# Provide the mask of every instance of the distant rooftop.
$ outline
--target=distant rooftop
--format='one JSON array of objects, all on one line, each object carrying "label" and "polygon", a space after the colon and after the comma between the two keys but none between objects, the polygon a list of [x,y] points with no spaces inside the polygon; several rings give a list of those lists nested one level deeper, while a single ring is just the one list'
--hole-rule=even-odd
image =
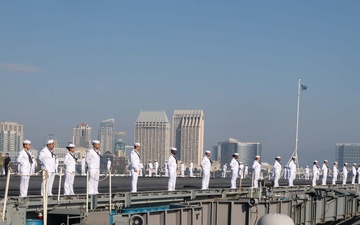
[{"label": "distant rooftop", "polygon": [[141,111],[136,121],[137,122],[164,122],[169,123],[169,121],[165,111]]},{"label": "distant rooftop", "polygon": [[201,115],[203,114],[203,110],[174,110],[174,114],[187,115]]}]

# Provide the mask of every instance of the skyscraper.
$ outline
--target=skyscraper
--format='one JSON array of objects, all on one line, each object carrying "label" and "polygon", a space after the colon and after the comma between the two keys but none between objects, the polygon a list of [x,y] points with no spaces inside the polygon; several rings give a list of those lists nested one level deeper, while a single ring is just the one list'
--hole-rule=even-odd
[{"label": "skyscraper", "polygon": [[360,143],[336,143],[335,161],[337,161],[340,169],[345,164],[343,163],[348,163],[349,166],[352,166],[353,163],[355,163],[359,164],[360,160]]},{"label": "skyscraper", "polygon": [[91,127],[88,125],[84,123],[78,124],[76,128],[72,128],[72,143],[75,144],[76,147],[80,147],[89,148],[91,147]]},{"label": "skyscraper", "polygon": [[113,119],[109,119],[102,121],[100,124],[99,138],[101,146],[100,149],[102,152],[103,153],[108,152],[106,151],[113,152],[114,144],[114,126],[115,120]]},{"label": "skyscraper", "polygon": [[15,122],[0,122],[0,151],[13,152],[20,151],[22,147],[22,145],[24,134],[24,125],[21,125]]},{"label": "skyscraper", "polygon": [[204,150],[204,115],[203,110],[175,110],[173,115],[172,134],[172,145],[178,149],[178,156],[182,162],[187,165],[189,164],[189,161],[193,161],[195,166],[199,166],[200,165]]},{"label": "skyscraper", "polygon": [[126,132],[116,132],[115,135],[115,139],[114,143],[115,141],[114,150],[114,154],[118,154],[118,151],[121,151],[120,155],[124,155],[125,153],[125,146]]},{"label": "skyscraper", "polygon": [[134,138],[135,142],[141,143],[141,159],[145,166],[149,161],[149,160],[153,161],[156,159],[159,163],[160,167],[164,164],[170,153],[170,124],[167,116],[165,111],[141,111],[135,123],[135,129]]}]

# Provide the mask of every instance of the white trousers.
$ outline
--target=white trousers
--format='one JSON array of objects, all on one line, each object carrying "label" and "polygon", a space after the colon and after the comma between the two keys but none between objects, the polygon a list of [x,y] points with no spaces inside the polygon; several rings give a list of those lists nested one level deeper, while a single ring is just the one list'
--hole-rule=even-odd
[{"label": "white trousers", "polygon": [[27,197],[28,189],[29,184],[30,176],[21,176],[20,183],[20,197]]},{"label": "white trousers", "polygon": [[200,189],[209,189],[210,173],[210,171],[203,171],[202,184],[202,188]]},{"label": "white trousers", "polygon": [[315,187],[316,185],[317,175],[314,176],[313,174],[312,181],[312,186]]},{"label": "white trousers", "polygon": [[155,168],[155,176],[158,176],[158,168]]},{"label": "white trousers", "polygon": [[85,176],[84,175],[86,174],[85,169],[85,165],[82,165],[81,168],[81,175]]},{"label": "white trousers", "polygon": [[75,171],[71,172],[70,171],[66,171],[65,173],[64,190],[64,195],[74,195],[74,192],[73,187],[75,175]]},{"label": "white trousers", "polygon": [[342,184],[345,185],[347,181],[347,174],[344,174],[343,176],[343,180]]},{"label": "white trousers", "polygon": [[[48,196],[52,196],[52,189],[54,181],[55,176],[55,172],[48,172],[47,184],[48,186]],[[41,185],[41,195],[43,195],[44,191],[43,189],[43,185]]]},{"label": "white trousers", "polygon": [[131,170],[132,183],[131,184],[131,192],[137,192],[137,186],[139,173],[134,171],[133,167]]},{"label": "white trousers", "polygon": [[289,186],[293,186],[293,182],[296,176],[296,173],[292,171],[290,171],[289,180]]},{"label": "white trousers", "polygon": [[326,185],[327,173],[323,173],[322,180],[322,185]]},{"label": "white trousers", "polygon": [[305,180],[309,180],[309,173],[306,173],[305,176]]},{"label": "white trousers", "polygon": [[190,177],[193,177],[193,168],[190,168]]},{"label": "white trousers", "polygon": [[280,173],[275,173],[274,178],[274,187],[279,187],[279,185]]},{"label": "white trousers", "polygon": [[353,175],[352,178],[352,183],[350,184],[355,184],[355,181],[356,175]]},{"label": "white trousers", "polygon": [[168,177],[169,175],[169,170],[167,169],[165,169],[165,177]]},{"label": "white trousers", "polygon": [[88,187],[88,194],[96,194],[100,193],[98,191],[99,175],[99,169],[91,169],[89,170]]},{"label": "white trousers", "polygon": [[332,185],[336,185],[337,178],[338,174],[337,173],[333,173],[332,184]]},{"label": "white trousers", "polygon": [[238,174],[237,171],[232,171],[231,184],[231,189],[236,189],[237,188],[236,183]]},{"label": "white trousers", "polygon": [[141,176],[142,178],[143,174],[143,169],[139,169],[139,176]]},{"label": "white trousers", "polygon": [[148,176],[151,177],[152,175],[152,169],[149,169],[148,172]]},{"label": "white trousers", "polygon": [[258,183],[260,176],[260,174],[255,173],[254,176],[254,181],[253,186],[254,188],[258,188]]},{"label": "white trousers", "polygon": [[170,169],[169,173],[168,186],[168,191],[175,191],[176,183],[176,170],[172,171]]}]

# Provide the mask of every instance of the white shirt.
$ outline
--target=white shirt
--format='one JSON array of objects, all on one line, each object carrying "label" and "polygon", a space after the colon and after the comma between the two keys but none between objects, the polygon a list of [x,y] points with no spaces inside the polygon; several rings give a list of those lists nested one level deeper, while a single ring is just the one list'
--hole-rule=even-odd
[{"label": "white shirt", "polygon": [[42,165],[42,169],[46,169],[49,172],[54,173],[56,169],[56,159],[55,155],[52,155],[52,152],[46,147],[44,147],[40,152],[39,156],[39,160],[40,160]]},{"label": "white shirt", "polygon": [[107,162],[107,168],[110,169],[111,167],[111,161],[109,159]]},{"label": "white shirt", "polygon": [[243,173],[244,166],[245,165],[241,164],[239,166],[239,175]]},{"label": "white shirt", "polygon": [[181,170],[183,171],[185,169],[184,164],[181,164],[180,167]]},{"label": "white shirt", "polygon": [[204,171],[208,171],[209,172],[211,168],[211,163],[208,157],[206,156],[204,156],[202,161],[201,164],[202,168]]},{"label": "white shirt", "polygon": [[236,172],[236,174],[239,170],[239,165],[238,161],[234,158],[233,158],[230,163],[231,170],[232,172]]},{"label": "white shirt", "polygon": [[144,167],[142,162],[139,163],[139,168],[142,169],[144,168],[142,167]]},{"label": "white shirt", "polygon": [[148,169],[153,169],[153,164],[150,162],[148,165]]},{"label": "white shirt", "polygon": [[191,161],[189,168],[190,166],[190,171],[193,167],[193,163]]},{"label": "white shirt", "polygon": [[154,165],[155,169],[158,169],[159,165],[158,162],[155,162]]},{"label": "white shirt", "polygon": [[327,175],[328,171],[327,165],[325,164],[323,164],[322,169],[323,175]]},{"label": "white shirt", "polygon": [[175,157],[172,155],[170,155],[168,159],[168,168],[170,172],[176,172],[177,168],[177,165]]},{"label": "white shirt", "polygon": [[345,175],[346,174],[347,176],[348,171],[346,166],[344,166],[343,169],[343,174]]},{"label": "white shirt", "polygon": [[313,177],[318,175],[319,173],[319,171],[317,165],[314,164],[313,167]]},{"label": "white shirt", "polygon": [[354,177],[356,174],[356,167],[352,166],[352,173]]},{"label": "white shirt", "polygon": [[101,154],[99,150],[89,149],[86,154],[86,162],[88,166],[89,169],[100,169],[100,158],[99,154]]},{"label": "white shirt", "polygon": [[139,153],[137,153],[135,149],[133,150],[132,151],[130,155],[130,168],[135,170],[139,171],[140,167],[140,160]]},{"label": "white shirt", "polygon": [[64,159],[64,164],[66,167],[66,171],[71,172],[75,172],[76,168],[76,163],[77,163],[73,156],[69,151],[65,156]]},{"label": "white shirt", "polygon": [[338,172],[338,168],[335,164],[333,167],[333,172],[334,176],[338,174],[339,170]]},{"label": "white shirt", "polygon": [[292,159],[291,162],[289,164],[289,168],[292,174],[295,174],[296,172],[296,165],[294,161]]},{"label": "white shirt", "polygon": [[255,160],[252,167],[254,170],[255,174],[260,174],[261,170],[261,166],[260,163],[256,160]]},{"label": "white shirt", "polygon": [[278,174],[282,173],[281,172],[282,167],[280,163],[276,160],[273,167],[274,169],[274,173]]},{"label": "white shirt", "polygon": [[227,169],[227,165],[225,163],[223,166],[223,171],[226,171]]},{"label": "white shirt", "polygon": [[305,174],[309,174],[309,168],[305,168]]},{"label": "white shirt", "polygon": [[[28,154],[24,151],[27,151],[24,149],[19,152],[19,157],[18,155],[17,161],[20,165],[21,168],[20,171],[21,174],[25,174],[29,175],[30,174],[31,166],[32,165],[29,161],[28,153],[29,154],[31,158],[31,152],[27,150]],[[34,164],[34,159],[33,162]]]}]

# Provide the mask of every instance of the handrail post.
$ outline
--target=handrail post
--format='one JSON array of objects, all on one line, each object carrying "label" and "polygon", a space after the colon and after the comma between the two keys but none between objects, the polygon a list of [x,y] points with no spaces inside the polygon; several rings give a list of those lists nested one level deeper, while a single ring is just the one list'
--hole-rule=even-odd
[{"label": "handrail post", "polygon": [[88,183],[89,175],[89,171],[86,171],[86,217],[88,217],[88,203],[89,199],[88,190]]},{"label": "handrail post", "polygon": [[5,215],[7,202],[8,196],[8,191],[9,187],[10,177],[11,172],[8,170],[6,185],[4,200],[4,204],[3,208],[2,219],[3,223],[5,220]]},{"label": "handrail post", "polygon": [[58,201],[60,201],[60,195],[61,187],[61,183],[63,174],[62,170],[63,172],[63,167],[60,167],[60,172],[59,176],[60,176],[59,180],[58,191]]},{"label": "handrail post", "polygon": [[48,174],[48,171],[44,170],[43,169],[43,174],[42,178],[43,182],[42,187],[43,185],[43,225],[47,225],[47,208],[48,192],[48,186],[47,182],[48,178],[47,179]]},{"label": "handrail post", "polygon": [[111,183],[112,185],[111,181],[112,183],[111,176],[111,167],[109,170],[109,214],[111,214],[112,207],[111,203],[112,205],[112,188]]}]

